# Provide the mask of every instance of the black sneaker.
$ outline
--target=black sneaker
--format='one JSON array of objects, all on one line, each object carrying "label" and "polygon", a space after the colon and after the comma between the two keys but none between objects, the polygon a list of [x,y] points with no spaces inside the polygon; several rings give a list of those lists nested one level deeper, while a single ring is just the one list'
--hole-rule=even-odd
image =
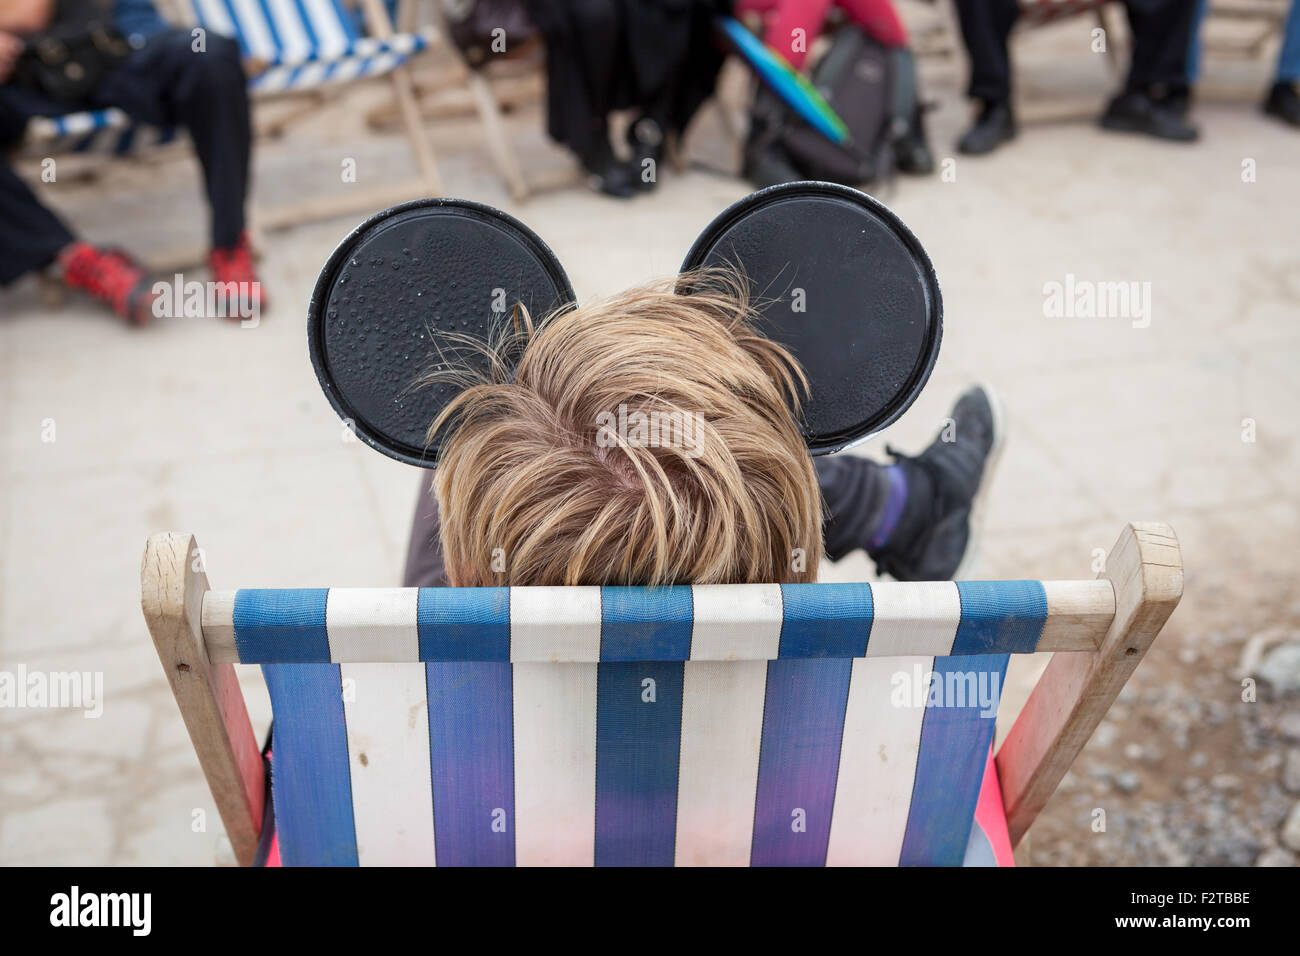
[{"label": "black sneaker", "polygon": [[1180,117],[1177,112],[1142,92],[1130,92],[1119,95],[1112,100],[1100,120],[1100,124],[1103,128],[1114,131],[1142,133],[1157,138],[1171,141],[1190,142],[1199,139],[1199,132],[1197,128]]},{"label": "black sneaker", "polygon": [[1002,417],[996,396],[988,386],[980,385],[963,392],[949,414],[953,424],[946,426],[932,444],[917,457],[903,456],[887,446],[908,479],[908,498],[901,517],[884,548],[867,552],[880,571],[900,581],[937,581],[963,578],[976,559],[984,493],[989,487],[1003,441]]},{"label": "black sneaker", "polygon": [[1015,138],[1017,131],[1015,120],[1010,105],[1006,102],[994,102],[985,104],[974,124],[961,138],[958,143],[958,152],[969,155],[977,155],[989,153],[1005,142]]},{"label": "black sneaker", "polygon": [[1272,87],[1262,107],[1265,113],[1276,117],[1292,126],[1300,127],[1300,91],[1295,83],[1279,82]]}]

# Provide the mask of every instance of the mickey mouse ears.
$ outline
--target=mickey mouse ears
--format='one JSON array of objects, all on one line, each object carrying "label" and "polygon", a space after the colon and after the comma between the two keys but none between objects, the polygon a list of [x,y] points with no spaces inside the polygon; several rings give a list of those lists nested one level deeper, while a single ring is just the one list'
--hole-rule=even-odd
[{"label": "mickey mouse ears", "polygon": [[[469,363],[487,361],[463,348],[467,337],[491,341],[519,302],[537,317],[576,301],[563,268],[548,247],[521,222],[489,206],[461,200],[429,199],[398,205],[363,222],[332,252],[318,279],[308,309],[308,339],[312,362],[328,401],[364,442],[395,459],[427,468],[436,465],[439,443],[426,444],[426,429],[458,391],[454,384],[416,385],[443,353]],[[830,184],[805,182],[766,188],[729,207],[705,229],[686,257],[682,270],[725,265],[740,271],[758,295],[766,334],[788,346],[807,371],[811,391],[804,405],[804,430],[812,455],[828,454],[864,440],[897,419],[920,393],[937,358],[942,328],[941,298],[933,267],[917,239],[887,208],[858,191]]]}]

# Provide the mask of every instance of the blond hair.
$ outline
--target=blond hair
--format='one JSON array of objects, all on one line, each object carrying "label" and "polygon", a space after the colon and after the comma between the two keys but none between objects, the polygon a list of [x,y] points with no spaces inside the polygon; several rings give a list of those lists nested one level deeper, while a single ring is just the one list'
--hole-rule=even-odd
[{"label": "blond hair", "polygon": [[[756,331],[755,312],[739,280],[711,271],[688,277],[692,295],[677,294],[678,279],[651,284],[534,323],[517,309],[514,341],[493,343],[486,375],[476,377],[445,368],[429,373],[424,382],[459,378],[465,387],[429,427],[429,441],[444,431],[434,484],[441,514],[441,540],[450,583],[455,586],[522,585],[649,585],[813,581],[821,551],[821,499],[810,457],[792,411],[807,380],[789,351]],[[519,362],[510,372],[512,349]]]}]

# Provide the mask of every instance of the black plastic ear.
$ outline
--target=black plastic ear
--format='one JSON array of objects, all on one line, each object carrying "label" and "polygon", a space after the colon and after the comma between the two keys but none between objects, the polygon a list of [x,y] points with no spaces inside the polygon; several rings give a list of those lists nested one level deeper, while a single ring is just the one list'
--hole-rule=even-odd
[{"label": "black plastic ear", "polygon": [[311,360],[323,390],[334,409],[364,442],[393,458],[422,467],[434,467],[439,453],[437,441],[426,445],[426,430],[459,389],[448,382],[417,388],[416,382],[437,363],[440,353],[486,368],[486,359],[465,348],[464,336],[491,342],[497,329],[510,322],[515,304],[523,304],[535,318],[575,301],[572,286],[552,251],[528,227],[492,207],[463,200],[427,199],[395,206],[360,224],[333,252],[319,276],[308,309],[308,337]]},{"label": "black plastic ear", "polygon": [[923,388],[937,359],[942,333],[942,302],[935,270],[918,240],[888,208],[855,189],[822,182],[798,182],[761,189],[726,209],[704,230],[686,257],[682,271],[705,267],[730,267],[744,274],[759,300],[766,334],[790,348],[810,378],[810,393],[803,406],[805,435],[812,455],[828,454],[868,439],[902,415]]}]

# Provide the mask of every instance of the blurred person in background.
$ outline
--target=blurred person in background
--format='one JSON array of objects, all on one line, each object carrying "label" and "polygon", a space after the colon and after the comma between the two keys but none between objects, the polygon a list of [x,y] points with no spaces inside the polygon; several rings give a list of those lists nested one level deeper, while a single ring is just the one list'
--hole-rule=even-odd
[{"label": "blurred person in background", "polygon": [[[573,151],[588,174],[593,189],[624,199],[655,188],[666,139],[682,132],[700,105],[711,95],[725,54],[714,38],[713,21],[718,14],[729,12],[731,0],[528,0],[526,7],[546,41],[548,134]],[[627,108],[636,112],[627,134],[632,159],[619,160],[609,139],[609,113]]]},{"label": "blurred person in background", "polygon": [[[1283,37],[1273,82],[1261,105],[1263,112],[1293,127],[1300,128],[1300,0],[1292,0],[1283,30]],[[1174,88],[1166,99],[1169,106],[1185,116],[1190,107],[1191,93],[1199,78],[1201,54],[1201,28],[1208,6],[1208,0],[1197,0],[1196,18],[1189,48],[1186,82]]]},{"label": "blurred person in background", "polygon": [[[1145,134],[1166,140],[1188,142],[1198,138],[1198,130],[1165,102],[1167,93],[1185,82],[1187,54],[1197,0],[1123,0],[1133,40],[1130,68],[1124,89],[1111,100],[1100,121],[1104,129]],[[968,96],[980,102],[980,110],[972,127],[959,139],[958,151],[971,155],[988,153],[1017,134],[1011,99],[1012,79],[1007,40],[1022,8],[1017,0],[955,0],[963,38],[970,62]]]},{"label": "blurred person in background", "polygon": [[[136,121],[156,126],[179,126],[188,131],[203,172],[211,216],[210,276],[214,282],[248,283],[237,286],[264,308],[244,224],[251,140],[248,95],[237,42],[208,32],[201,41],[188,30],[170,27],[149,0],[0,0],[0,153],[18,146],[30,117],[55,117],[77,111],[116,107]],[[152,281],[142,266],[125,252],[80,241],[58,216],[40,202],[4,158],[0,156],[0,285],[6,285],[29,272],[55,265],[64,283],[105,303],[130,323],[144,325],[152,318]],[[71,53],[72,69],[50,70],[37,53],[43,45],[60,44]]]},{"label": "blurred person in background", "polygon": [[[739,15],[757,14],[763,18],[763,41],[796,69],[804,70],[808,54],[824,29],[832,9],[837,10],[878,44],[891,51],[908,51],[910,47],[907,31],[891,0],[738,0],[736,10]],[[904,130],[895,142],[896,167],[904,173],[927,174],[934,170],[934,162],[924,127],[924,108],[918,95]],[[910,83],[915,84],[916,78],[909,51],[907,65]]]}]

